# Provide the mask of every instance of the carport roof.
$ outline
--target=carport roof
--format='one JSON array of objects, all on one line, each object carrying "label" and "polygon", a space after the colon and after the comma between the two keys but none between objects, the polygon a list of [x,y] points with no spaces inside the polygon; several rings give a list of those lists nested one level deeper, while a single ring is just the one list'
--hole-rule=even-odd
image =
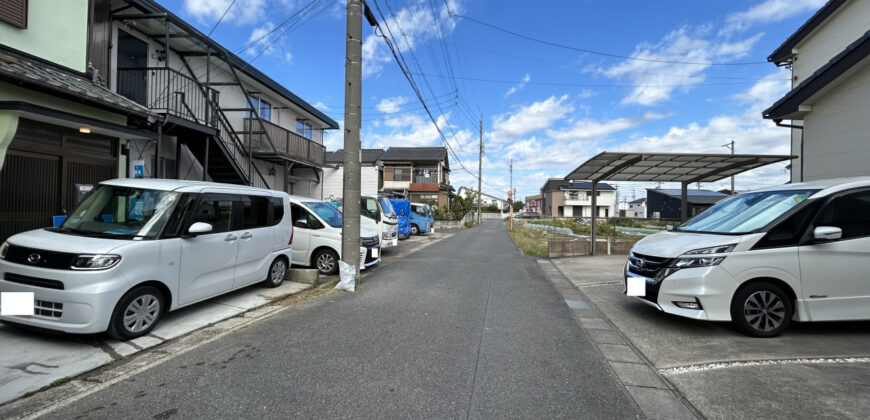
[{"label": "carport roof", "polygon": [[608,181],[669,182],[695,183],[693,182],[714,182],[759,167],[795,158],[788,155],[730,154],[657,153],[637,152],[610,152],[604,151],[586,161],[564,178],[572,180],[587,180],[595,182]]}]

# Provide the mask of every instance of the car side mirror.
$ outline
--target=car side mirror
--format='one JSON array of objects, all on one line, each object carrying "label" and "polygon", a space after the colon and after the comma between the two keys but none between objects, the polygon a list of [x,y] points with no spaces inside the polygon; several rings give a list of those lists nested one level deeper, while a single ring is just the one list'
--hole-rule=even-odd
[{"label": "car side mirror", "polygon": [[842,229],[838,227],[828,226],[820,226],[815,228],[813,232],[813,236],[816,241],[832,241],[840,239],[842,236]]},{"label": "car side mirror", "polygon": [[308,228],[308,220],[306,219],[297,219],[294,223],[294,227],[304,228]]},{"label": "car side mirror", "polygon": [[213,226],[211,224],[203,222],[196,222],[191,225],[188,229],[188,233],[194,236],[211,232],[213,230]]}]

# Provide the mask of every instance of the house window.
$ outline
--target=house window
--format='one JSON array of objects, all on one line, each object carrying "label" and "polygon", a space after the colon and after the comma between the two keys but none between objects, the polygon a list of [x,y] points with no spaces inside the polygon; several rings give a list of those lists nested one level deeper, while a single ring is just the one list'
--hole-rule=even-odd
[{"label": "house window", "polygon": [[312,126],[309,124],[301,121],[297,121],[296,126],[297,134],[308,139],[312,139]]},{"label": "house window", "polygon": [[396,168],[388,167],[384,171],[384,177],[385,181],[403,181],[407,182],[411,181],[411,173],[410,168],[404,168],[400,167]]},{"label": "house window", "polygon": [[414,183],[438,183],[437,176],[437,169],[433,168],[414,168]]},{"label": "house window", "polygon": [[253,104],[255,112],[249,112],[249,118],[253,118],[256,114],[262,119],[271,122],[272,104],[267,101],[255,96],[250,96],[251,103]]},{"label": "house window", "polygon": [[568,196],[570,200],[574,200],[578,199],[578,192],[570,192],[569,191]]},{"label": "house window", "polygon": [[2,21],[23,29],[27,29],[27,7],[28,3],[27,0],[3,0],[0,4],[0,21]]}]

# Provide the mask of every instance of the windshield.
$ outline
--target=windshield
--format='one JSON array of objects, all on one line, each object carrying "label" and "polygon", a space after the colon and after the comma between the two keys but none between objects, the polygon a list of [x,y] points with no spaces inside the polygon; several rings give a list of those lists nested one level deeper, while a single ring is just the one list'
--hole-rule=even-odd
[{"label": "windshield", "polygon": [[389,200],[383,197],[378,197],[378,201],[379,201],[384,212],[386,216],[396,216],[396,214]]},{"label": "windshield", "polygon": [[428,218],[427,213],[425,207],[422,205],[412,205],[411,207],[411,211],[416,214],[424,218]]},{"label": "windshield", "polygon": [[791,190],[751,193],[739,195],[720,202],[679,226],[674,230],[682,231],[733,234],[749,233],[760,229],[805,200],[819,190]]},{"label": "windshield", "polygon": [[333,206],[325,202],[302,202],[303,205],[313,212],[330,226],[336,228],[342,228],[342,214]]},{"label": "windshield", "polygon": [[118,238],[130,238],[134,237],[151,238],[157,237],[168,218],[180,194],[175,192],[151,190],[135,188],[100,185],[75,208],[57,231],[61,232],[88,236]]}]

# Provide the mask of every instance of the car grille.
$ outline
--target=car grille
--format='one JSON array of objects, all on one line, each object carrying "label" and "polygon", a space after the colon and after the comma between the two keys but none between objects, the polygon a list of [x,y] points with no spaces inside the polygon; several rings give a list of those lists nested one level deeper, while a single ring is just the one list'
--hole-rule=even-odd
[{"label": "car grille", "polygon": [[654,279],[658,273],[669,265],[670,259],[666,258],[649,256],[633,253],[631,253],[629,257],[629,271],[635,274]]},{"label": "car grille", "polygon": [[60,290],[64,290],[64,285],[61,281],[27,276],[8,272],[4,274],[4,280],[11,282],[33,286]]},{"label": "car grille", "polygon": [[34,316],[44,317],[51,318],[61,318],[63,313],[63,303],[39,300],[36,300],[34,307]]},{"label": "car grille", "polygon": [[[646,277],[654,280],[659,272],[670,264],[671,259],[659,257],[654,257],[635,253],[631,253],[629,257],[628,271],[632,273]],[[645,295],[641,297],[646,300],[657,304],[657,300],[661,285],[661,281],[647,281]]]},{"label": "car grille", "polygon": [[377,235],[372,237],[364,238],[360,238],[360,244],[361,246],[366,247],[372,246],[378,244],[378,239]]},{"label": "car grille", "polygon": [[[6,261],[23,265],[55,269],[70,270],[73,260],[78,254],[67,253],[43,250],[19,246],[10,244],[6,256]],[[38,258],[34,258],[36,262],[31,262],[31,256],[38,256]]]}]

